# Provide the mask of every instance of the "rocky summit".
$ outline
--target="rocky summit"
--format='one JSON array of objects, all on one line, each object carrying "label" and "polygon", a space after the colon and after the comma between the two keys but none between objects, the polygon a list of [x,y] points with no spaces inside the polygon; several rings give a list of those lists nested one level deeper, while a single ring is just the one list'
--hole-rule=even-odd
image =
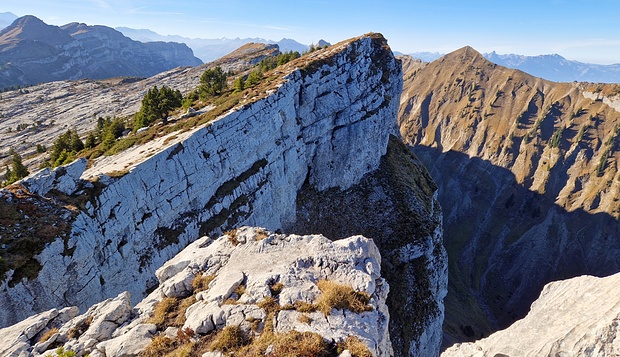
[{"label": "rocky summit", "polygon": [[11,87],[30,85],[59,80],[72,80],[85,78],[98,79],[122,76],[131,76],[148,77],[181,66],[196,66],[202,63],[185,44],[158,42],[143,43],[131,40],[112,28],[101,26],[90,26],[79,23],[71,23],[60,27],[46,24],[36,17],[29,15],[15,20],[12,24],[0,31],[0,89]]},{"label": "rocky summit", "polygon": [[405,80],[399,118],[402,136],[428,168],[439,187],[439,200],[444,210],[445,241],[450,263],[449,291],[446,300],[446,320],[444,326],[447,346],[455,342],[475,340],[507,327],[527,314],[530,306],[548,282],[586,274],[604,276],[620,271],[619,205],[620,175],[618,170],[620,114],[618,109],[620,86],[608,84],[574,83],[554,83],[491,63],[469,46],[427,64],[405,60]]},{"label": "rocky summit", "polygon": [[[44,241],[28,241],[28,250],[14,241],[8,242],[13,268],[6,266],[0,292],[0,319],[4,327],[49,309],[76,306],[82,311],[108,298],[128,307],[163,286],[155,277],[155,270],[201,236],[215,236],[243,225],[261,226],[272,231],[320,234],[334,240],[362,234],[376,241],[386,282],[393,288],[386,302],[391,318],[387,323],[387,313],[376,316],[382,323],[374,327],[388,326],[391,345],[384,337],[371,343],[361,331],[358,337],[379,355],[438,355],[448,265],[443,247],[441,210],[436,199],[436,187],[425,169],[399,138],[396,118],[402,86],[402,69],[381,34],[369,34],[307,54],[268,73],[266,82],[248,91],[237,104],[215,116],[211,108],[200,114],[203,124],[177,130],[162,130],[148,142],[137,144],[120,153],[88,162],[81,159],[66,167],[42,171],[1,191],[0,207],[11,214],[11,233],[18,238],[35,229],[47,232]],[[372,287],[357,278],[348,285],[372,295]],[[190,319],[187,328],[206,332],[210,326]],[[64,217],[62,225],[53,226],[47,218],[52,214]],[[279,298],[293,305],[297,298],[287,296],[285,287]],[[154,334],[153,326],[143,326],[136,334]],[[218,304],[229,294],[222,284],[219,295]],[[245,312],[261,320],[260,311],[252,308]],[[271,260],[255,271],[269,270]],[[196,313],[218,312],[201,307]],[[37,218],[32,225],[23,214]],[[213,325],[224,326],[219,317]],[[289,312],[289,321],[299,317]],[[378,304],[372,311],[384,311]]]},{"label": "rocky summit", "polygon": [[[205,237],[198,239],[157,270],[159,286],[133,308],[126,292],[92,306],[80,315],[76,307],[49,310],[31,317],[14,326],[0,330],[3,340],[0,350],[1,355],[30,356],[46,355],[59,348],[94,357],[101,356],[164,355],[177,349],[203,353],[213,349],[212,355],[241,349],[238,355],[263,356],[268,349],[277,355],[286,348],[291,352],[290,340],[294,337],[317,338],[323,350],[320,355],[337,355],[354,346],[373,356],[393,356],[388,331],[389,313],[385,302],[390,287],[381,276],[381,259],[378,248],[371,240],[357,236],[333,242],[320,235],[306,236],[275,234],[260,228],[243,227],[229,232],[215,240]],[[217,343],[234,329],[243,340],[238,346]],[[304,345],[302,350],[313,347]]]}]

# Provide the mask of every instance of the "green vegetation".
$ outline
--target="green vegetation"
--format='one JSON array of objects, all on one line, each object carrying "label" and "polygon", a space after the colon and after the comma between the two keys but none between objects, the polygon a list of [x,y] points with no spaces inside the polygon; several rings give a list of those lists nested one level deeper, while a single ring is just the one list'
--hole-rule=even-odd
[{"label": "green vegetation", "polygon": [[134,128],[138,128],[150,126],[151,124],[160,119],[166,124],[169,113],[175,109],[181,107],[183,99],[180,91],[172,89],[164,85],[160,88],[155,86],[147,91],[142,100],[142,105],[139,112],[135,116],[135,121]]},{"label": "green vegetation", "polygon": [[205,99],[211,96],[221,95],[227,88],[227,76],[225,72],[219,66],[212,69],[208,69],[201,75],[200,82],[199,93],[200,99]]},{"label": "green vegetation", "polygon": [[84,149],[84,145],[76,131],[70,129],[65,133],[60,135],[54,142],[51,148],[50,156],[47,164],[52,167],[56,167],[73,161],[76,157],[77,153]]},{"label": "green vegetation", "polygon": [[[70,350],[66,350],[62,347],[60,347],[55,351],[55,355],[52,356],[57,357],[74,357],[76,356],[76,352]],[[85,355],[88,356],[90,355]]]},{"label": "green vegetation", "polygon": [[11,157],[11,168],[6,167],[5,177],[5,181],[3,182],[3,186],[11,184],[29,175],[29,172],[25,166],[23,165],[21,156],[11,147],[9,154]]},{"label": "green vegetation", "polygon": [[549,141],[549,147],[554,148],[559,147],[560,145],[561,140],[563,132],[566,128],[566,126],[562,126],[555,131]]}]

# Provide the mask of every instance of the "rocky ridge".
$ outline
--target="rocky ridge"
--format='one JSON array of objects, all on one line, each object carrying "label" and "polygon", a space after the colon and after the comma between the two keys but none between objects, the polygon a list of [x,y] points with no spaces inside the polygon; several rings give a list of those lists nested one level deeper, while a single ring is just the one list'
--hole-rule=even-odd
[{"label": "rocky ridge", "polygon": [[44,82],[85,78],[100,79],[121,76],[135,76],[148,77],[181,66],[196,66],[203,63],[198,58],[194,57],[191,49],[184,44],[159,42],[143,43],[132,40],[113,29],[103,26],[89,26],[78,23],[71,23],[61,27],[48,25],[34,16],[28,15],[15,20],[12,24],[0,31],[0,57],[3,63],[0,69],[0,88],[38,84]]},{"label": "rocky ridge", "polygon": [[493,334],[487,338],[471,343],[457,344],[442,353],[442,357],[457,356],[461,357],[472,356],[495,356],[499,355],[512,356],[612,356],[620,354],[620,341],[618,337],[618,324],[620,317],[620,302],[616,299],[620,282],[620,273],[604,278],[598,278],[590,276],[583,276],[563,281],[554,282],[545,286],[539,297],[532,305],[529,313],[525,318],[516,322],[508,328]]},{"label": "rocky ridge", "polygon": [[[132,356],[149,349],[153,351],[160,340],[167,339],[174,349],[192,350],[193,355],[200,355],[208,350],[214,335],[226,328],[239,327],[249,344],[271,335],[271,349],[277,348],[277,338],[293,331],[317,334],[330,344],[343,343],[351,336],[358,338],[374,356],[393,356],[388,333],[389,314],[385,303],[389,288],[380,273],[381,257],[372,240],[357,236],[333,242],[319,235],[307,236],[275,234],[260,228],[242,227],[214,240],[207,237],[198,239],[157,270],[159,286],[135,307],[131,306],[128,292],[94,305],[79,316],[76,307],[59,310],[54,309],[34,316],[16,325],[0,330],[0,335],[4,336],[0,354],[26,356],[48,355],[59,347],[76,352],[78,356]],[[367,296],[365,311],[350,311],[351,306],[339,306],[324,312],[309,308],[327,292],[320,281],[327,281],[350,287],[360,296]],[[163,305],[169,306],[166,317],[161,314]],[[264,355],[264,351],[256,351],[255,355]]]},{"label": "rocky ridge", "polygon": [[493,64],[468,46],[429,64],[414,66],[404,75],[405,81],[399,116],[401,135],[426,165],[439,186],[439,200],[444,208],[445,240],[450,262],[449,292],[446,298],[445,344],[474,340],[506,327],[524,316],[544,285],[552,281],[588,274],[602,276],[620,271],[617,257],[620,250],[618,231],[620,176],[618,171],[620,114],[616,108],[618,86],[586,83],[553,83]]},{"label": "rocky ridge", "polygon": [[280,52],[273,46],[261,44],[248,44],[211,63],[196,67],[172,69],[144,79],[136,78],[118,78],[103,80],[56,81],[0,94],[0,122],[3,126],[0,143],[0,157],[6,156],[10,148],[14,148],[25,159],[25,163],[33,173],[44,158],[36,153],[36,144],[50,147],[54,140],[69,128],[74,129],[81,135],[95,128],[98,117],[128,117],[139,111],[142,99],[147,90],[155,86],[166,86],[180,90],[185,95],[199,86],[201,74],[208,68],[219,66],[225,71],[242,71],[256,64],[266,57],[276,55]]},{"label": "rocky ridge", "polygon": [[[300,227],[298,212],[306,206],[299,196],[302,188],[310,199],[328,190],[369,190],[361,182],[386,165],[386,177],[393,177],[401,186],[391,186],[394,182],[383,177],[375,200],[391,207],[394,217],[405,217],[412,212],[417,217],[407,228],[407,219],[396,221],[392,233],[403,227],[403,234],[384,233],[377,238],[379,248],[389,261],[402,269],[394,277],[415,285],[400,289],[388,303],[389,309],[399,309],[407,324],[390,324],[390,331],[395,333],[398,356],[419,352],[425,355],[437,355],[443,311],[441,301],[445,292],[445,253],[441,244],[441,212],[434,196],[435,188],[426,172],[396,138],[388,140],[396,131],[395,121],[402,82],[400,63],[395,60],[384,38],[377,34],[370,34],[311,53],[276,70],[277,78],[257,96],[206,125],[188,131],[171,133],[144,146],[136,146],[119,155],[98,160],[89,169],[82,160],[60,170],[42,172],[13,186],[34,196],[64,204],[71,201],[76,209],[66,238],[54,240],[33,258],[42,268],[13,284],[11,271],[3,283],[2,304],[8,307],[2,319],[4,324],[55,306],[77,305],[83,308],[128,289],[135,302],[158,284],[152,277],[153,270],[201,235],[214,234],[243,224],[264,226],[273,230]],[[408,176],[392,165],[385,154],[389,145],[401,160],[417,170]],[[391,220],[368,207],[359,208],[376,222]],[[417,300],[410,300],[410,292],[417,293]],[[309,213],[310,222],[321,220]],[[376,232],[382,227],[366,224]]]}]

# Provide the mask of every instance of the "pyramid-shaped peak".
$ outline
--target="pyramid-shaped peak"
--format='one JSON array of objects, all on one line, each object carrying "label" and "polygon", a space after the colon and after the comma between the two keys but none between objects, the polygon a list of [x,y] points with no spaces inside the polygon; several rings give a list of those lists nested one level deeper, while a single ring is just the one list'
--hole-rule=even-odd
[{"label": "pyramid-shaped peak", "polygon": [[57,26],[49,25],[33,15],[27,15],[17,19],[9,26],[4,29],[0,32],[0,42],[10,41],[27,40],[39,41],[51,44],[59,44],[68,42],[72,40],[72,38]]}]

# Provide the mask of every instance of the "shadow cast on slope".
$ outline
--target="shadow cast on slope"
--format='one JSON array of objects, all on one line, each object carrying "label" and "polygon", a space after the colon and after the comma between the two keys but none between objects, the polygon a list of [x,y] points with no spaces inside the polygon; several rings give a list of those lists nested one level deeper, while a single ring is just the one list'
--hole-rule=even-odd
[{"label": "shadow cast on slope", "polygon": [[444,242],[449,258],[449,290],[445,300],[446,316],[444,323],[444,348],[458,342],[475,340],[507,327],[526,315],[532,302],[539,296],[544,285],[550,282],[586,274],[604,276],[620,271],[620,224],[614,217],[604,213],[591,214],[583,210],[567,211],[554,203],[556,198],[530,191],[517,182],[512,172],[489,162],[457,152],[443,152],[429,147],[417,146],[412,149],[429,170],[439,188],[439,198],[444,214]]}]

